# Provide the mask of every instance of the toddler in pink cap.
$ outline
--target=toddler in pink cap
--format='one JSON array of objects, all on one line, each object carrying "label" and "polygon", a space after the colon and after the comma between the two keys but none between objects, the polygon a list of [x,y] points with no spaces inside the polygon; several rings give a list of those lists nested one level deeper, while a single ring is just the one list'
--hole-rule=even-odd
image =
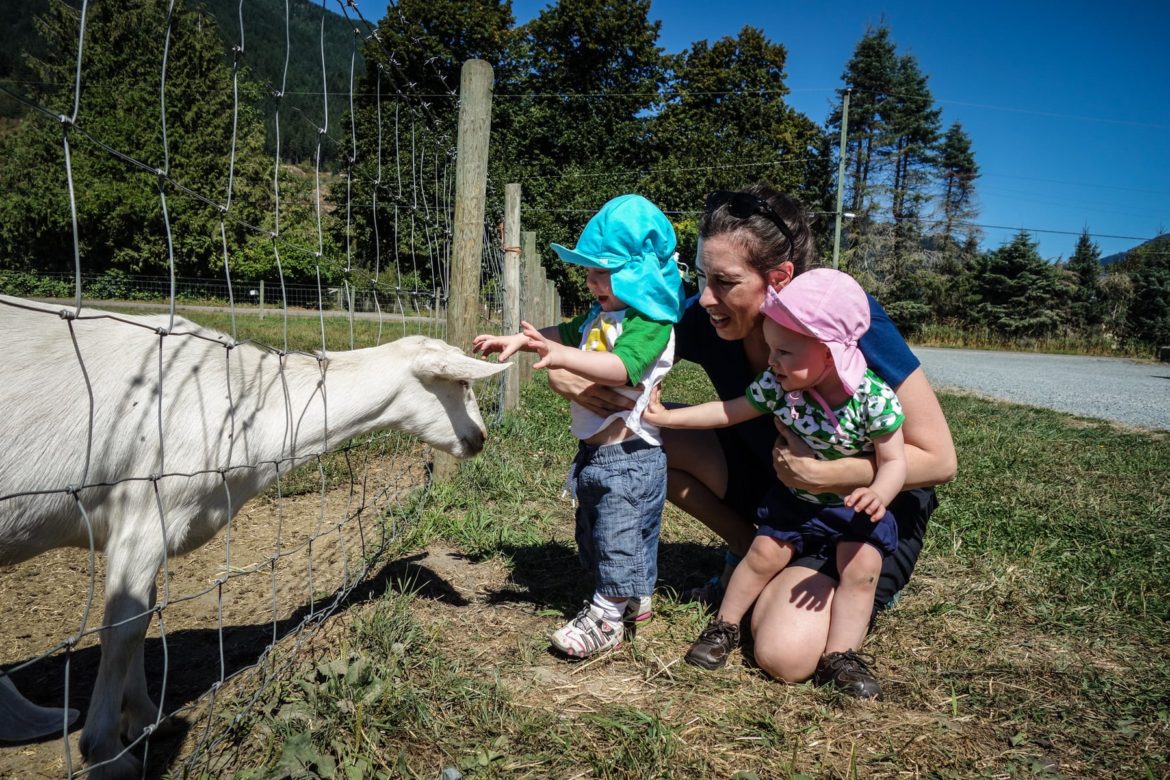
[{"label": "toddler in pink cap", "polygon": [[[906,466],[901,427],[904,417],[895,392],[869,369],[856,341],[869,329],[869,308],[865,292],[850,275],[830,269],[813,269],[797,276],[779,292],[769,290],[763,305],[765,338],[770,350],[768,367],[738,399],[670,409],[654,402],[643,414],[643,420],[660,427],[696,429],[722,428],[769,413],[800,436],[821,458],[832,459],[874,452],[877,470],[872,484],[845,495],[815,494],[779,486],[758,510],[762,525],[748,553],[732,575],[717,614],[686,655],[686,662],[711,669],[722,667],[739,640],[739,624],[766,584],[804,549],[812,545],[835,544],[840,581],[832,602],[828,641],[816,677],[831,677],[834,659],[852,652],[867,628],[883,557],[897,548],[897,525],[886,507],[904,486]],[[880,686],[871,678],[871,685],[859,694],[868,699],[880,695]]]}]

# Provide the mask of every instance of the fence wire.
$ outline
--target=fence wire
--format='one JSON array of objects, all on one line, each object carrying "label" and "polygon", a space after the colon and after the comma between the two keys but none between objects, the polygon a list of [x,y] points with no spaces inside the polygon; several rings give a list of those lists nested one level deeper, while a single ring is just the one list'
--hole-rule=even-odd
[{"label": "fence wire", "polygon": [[[62,114],[4,86],[2,90],[34,110],[28,120],[59,123],[72,234],[74,268],[69,307],[0,297],[0,314],[19,316],[28,327],[68,339],[76,363],[69,372],[70,387],[23,387],[21,399],[61,394],[63,406],[81,410],[82,449],[51,440],[40,444],[55,453],[54,467],[0,486],[0,512],[25,516],[47,505],[59,507],[85,534],[80,550],[59,550],[0,571],[0,588],[37,608],[12,611],[18,640],[5,646],[0,682],[12,681],[40,705],[62,708],[60,739],[40,745],[60,760],[29,759],[46,775],[74,777],[141,759],[144,774],[215,775],[226,747],[239,738],[258,702],[300,659],[328,618],[362,595],[374,595],[394,542],[424,506],[429,477],[425,447],[404,433],[366,433],[344,442],[330,437],[330,393],[324,392],[328,359],[337,349],[379,344],[413,333],[444,337],[455,177],[449,137],[419,142],[419,128],[440,126],[433,105],[413,99],[394,73],[398,65],[352,2],[338,2],[340,12],[355,25],[348,95],[348,139],[329,126],[328,88],[323,89],[321,118],[298,117],[318,124],[310,226],[290,224],[282,199],[281,102],[291,57],[318,57],[325,84],[325,7],[322,3],[320,51],[295,53],[288,48],[289,8],[285,3],[284,77],[275,94],[271,230],[242,220],[233,194],[239,175],[240,68],[246,46],[242,0],[228,84],[207,84],[208,90],[230,90],[233,98],[231,143],[222,153],[227,187],[220,193],[174,175],[167,135],[167,82],[175,9],[173,0],[157,37],[160,56],[158,107],[162,160],[108,143],[82,117],[88,2],[80,4],[71,113]],[[73,141],[79,138],[154,183],[164,228],[168,276],[157,283],[168,308],[162,317],[143,317],[91,309],[102,278],[87,270],[72,159]],[[82,765],[69,710],[84,708],[98,666],[98,641],[143,623],[150,624],[142,654],[155,708],[152,718],[119,750]],[[177,311],[188,281],[177,275],[170,207],[175,198],[217,210],[224,279],[200,287],[222,300],[229,321],[223,334],[188,323]],[[131,508],[140,514],[167,550],[187,546],[173,535],[201,520],[185,516],[185,502],[203,500],[224,521],[214,539],[182,559],[163,559],[144,604],[122,598],[116,568],[99,556]],[[347,271],[361,253],[353,223],[355,209],[370,212],[374,262],[369,284],[322,285],[321,262],[328,253],[321,167],[325,142],[349,151],[342,250]],[[128,418],[110,422],[119,388],[108,369],[132,348],[153,356],[139,379],[155,388],[148,426],[130,464],[110,463],[109,432],[127,433]],[[244,372],[266,362],[275,368],[274,390],[267,403],[283,410],[276,452],[249,452],[252,424],[237,407],[253,378]],[[375,102],[377,140],[375,160],[360,160],[354,98],[359,45],[384,54]],[[278,275],[276,285],[234,278],[228,226],[267,236]],[[494,226],[485,226],[481,318],[490,329],[502,323],[501,242]],[[203,414],[203,401],[218,394],[226,397],[228,412],[212,445],[192,440],[179,422]],[[247,302],[267,307],[281,322],[273,344],[248,336],[255,327]],[[285,259],[294,254],[316,260],[316,286],[286,284]],[[315,311],[319,332],[313,347],[289,325],[293,306]],[[360,162],[377,170],[370,203],[354,204],[352,194]],[[485,420],[499,419],[501,382],[497,379],[478,388]],[[298,450],[309,417],[319,414],[325,428],[320,447]],[[187,724],[185,740],[151,748],[156,732],[179,721]],[[319,380],[311,415],[297,384]],[[113,495],[128,501],[118,517],[107,504]],[[417,263],[441,270],[427,282]],[[108,613],[98,624],[95,605],[105,599]],[[361,319],[373,319],[374,330],[354,327]],[[199,354],[193,369],[178,356]],[[401,247],[425,247],[425,259]],[[8,409],[15,417],[33,414],[32,410]],[[140,695],[130,681],[126,696]]]}]

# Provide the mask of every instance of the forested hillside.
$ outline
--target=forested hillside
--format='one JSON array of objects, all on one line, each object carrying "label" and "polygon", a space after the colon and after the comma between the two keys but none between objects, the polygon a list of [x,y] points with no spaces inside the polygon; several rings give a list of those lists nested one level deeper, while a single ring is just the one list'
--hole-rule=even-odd
[{"label": "forested hillside", "polygon": [[[319,127],[324,127],[325,103],[322,92],[328,91],[328,134],[334,139],[348,138],[348,128],[342,121],[347,111],[351,58],[356,79],[364,73],[360,38],[354,34],[357,18],[352,23],[334,12],[332,2],[323,10],[321,4],[300,0],[290,0],[287,22],[288,57],[286,73],[286,21],[284,0],[248,0],[242,7],[245,52],[243,58],[251,77],[265,86],[269,93],[283,90],[281,139],[281,157],[295,161],[308,161],[314,158]],[[240,44],[241,5],[238,0],[201,0],[207,14],[216,20],[217,27],[228,51]],[[267,151],[274,152],[275,138],[274,114],[276,103],[270,94],[261,107],[265,118]],[[336,143],[323,144],[323,151],[331,162],[335,155]]]},{"label": "forested hillside", "polygon": [[[351,60],[356,78],[364,72],[360,39],[353,30],[362,26],[355,15],[352,22],[318,3],[301,0],[290,0],[287,27],[284,0],[247,0],[241,8],[240,0],[204,0],[187,5],[199,9],[214,21],[224,45],[225,62],[230,66],[241,43],[241,20],[244,28],[244,50],[239,60],[244,76],[262,85],[266,96],[261,105],[266,125],[266,151],[275,152],[275,92],[283,91],[282,109],[284,113],[280,139],[282,157],[296,161],[312,160],[316,152],[318,131],[325,113],[324,91],[328,91],[328,133],[335,138],[349,135],[341,122],[347,110]],[[0,81],[20,89],[44,84],[33,84],[38,69],[26,62],[29,56],[40,59],[44,50],[43,38],[37,32],[34,19],[49,10],[49,0],[0,0],[0,16],[5,23],[6,45],[0,48]],[[7,95],[0,94],[0,119],[23,116],[27,109]],[[322,147],[328,161],[334,157],[335,144],[326,144]],[[289,56],[286,69],[286,31]],[[161,46],[153,55],[161,60]]]},{"label": "forested hillside", "polygon": [[[661,205],[677,226],[683,261],[692,264],[698,214],[707,192],[761,180],[794,195],[810,213],[825,262],[832,254],[838,134],[847,123],[844,174],[845,223],[840,259],[910,332],[935,326],[975,330],[1008,339],[1079,338],[1106,346],[1170,341],[1170,256],[1164,241],[1147,244],[1105,268],[1088,229],[1061,263],[1045,262],[1028,233],[987,250],[978,225],[980,167],[971,137],[958,123],[945,126],[927,74],[884,25],[866,31],[843,66],[836,108],[826,117],[806,117],[786,103],[788,50],[757,27],[667,53],[647,0],[562,0],[517,26],[507,0],[399,0],[355,50],[354,24],[328,11],[323,16],[329,129],[323,130],[322,8],[305,0],[291,0],[286,47],[284,2],[253,0],[243,3],[243,54],[238,0],[176,5],[167,71],[167,152],[158,129],[165,4],[135,0],[111,0],[89,6],[80,111],[72,131],[80,247],[88,270],[150,273],[168,268],[166,220],[172,220],[175,268],[188,275],[219,275],[226,250],[237,272],[274,280],[279,273],[270,238],[276,232],[305,250],[283,258],[279,270],[286,279],[366,282],[373,275],[392,285],[439,282],[450,216],[459,70],[465,59],[482,58],[495,68],[488,194],[489,227],[500,221],[505,183],[522,183],[524,229],[537,231],[538,243],[572,242],[587,218],[605,199],[638,191]],[[0,139],[0,268],[11,276],[71,268],[73,236],[59,115],[69,115],[77,47],[77,9],[66,3],[0,3],[11,19],[12,41],[32,57],[5,55],[0,92],[6,107],[37,105]],[[580,269],[547,259],[545,266],[570,308],[585,300]],[[164,215],[153,170],[167,167],[168,180],[204,198],[176,198]],[[231,173],[231,221],[221,232],[220,221]],[[32,38],[28,15],[40,9],[42,21]],[[109,148],[127,151],[140,167],[110,154]],[[315,177],[318,140],[322,152],[320,192]],[[406,270],[381,272],[388,256]],[[351,60],[354,133],[349,121]]]}]

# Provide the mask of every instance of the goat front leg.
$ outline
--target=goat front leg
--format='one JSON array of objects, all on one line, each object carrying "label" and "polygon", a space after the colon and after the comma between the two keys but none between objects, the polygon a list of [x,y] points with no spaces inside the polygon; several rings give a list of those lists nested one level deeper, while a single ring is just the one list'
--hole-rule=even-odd
[{"label": "goat front leg", "polygon": [[[144,641],[140,641],[129,663],[126,679],[121,722],[121,736],[130,743],[138,738],[148,727],[155,726],[154,734],[168,731],[172,726],[170,719],[163,719],[160,723],[158,706],[151,698],[148,692],[144,661]],[[152,585],[148,607],[153,608],[157,600],[157,585]]]},{"label": "goat front leg", "polygon": [[120,736],[124,699],[128,705],[127,724],[140,730],[153,721],[158,711],[145,691],[145,671],[141,668],[143,641],[152,616],[156,576],[163,557],[161,539],[153,543],[149,534],[128,535],[112,541],[106,547],[106,587],[105,622],[101,642],[101,660],[80,743],[81,752],[92,767],[91,777],[103,780],[118,780],[141,776],[141,762],[128,752],[121,756],[123,746]]}]

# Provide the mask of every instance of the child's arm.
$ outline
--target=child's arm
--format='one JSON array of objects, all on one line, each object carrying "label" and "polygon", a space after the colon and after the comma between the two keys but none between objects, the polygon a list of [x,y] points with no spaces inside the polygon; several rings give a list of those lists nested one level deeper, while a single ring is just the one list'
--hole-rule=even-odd
[{"label": "child's arm", "polygon": [[698,405],[673,408],[664,408],[656,391],[640,419],[658,427],[689,429],[709,429],[726,427],[759,417],[764,413],[751,404],[746,395],[731,400],[711,402]]},{"label": "child's arm", "polygon": [[618,356],[610,352],[590,352],[562,344],[556,328],[546,328],[539,331],[527,322],[522,322],[522,336],[526,337],[529,350],[541,355],[539,361],[532,366],[536,369],[566,369],[590,381],[611,386],[624,386],[629,381],[625,364]]},{"label": "child's arm", "polygon": [[857,511],[869,514],[873,522],[877,522],[884,516],[887,506],[902,489],[905,483],[907,466],[903,433],[900,427],[891,433],[874,440],[876,475],[871,485],[855,489],[844,500],[845,505]]},{"label": "child's arm", "polygon": [[[518,351],[540,352],[530,335],[525,332],[515,334],[496,336],[489,334],[477,335],[473,341],[473,352],[486,355],[499,352],[499,361],[503,362]],[[522,325],[538,335],[544,341],[561,342],[557,326],[549,326],[538,331],[525,321]]]}]

